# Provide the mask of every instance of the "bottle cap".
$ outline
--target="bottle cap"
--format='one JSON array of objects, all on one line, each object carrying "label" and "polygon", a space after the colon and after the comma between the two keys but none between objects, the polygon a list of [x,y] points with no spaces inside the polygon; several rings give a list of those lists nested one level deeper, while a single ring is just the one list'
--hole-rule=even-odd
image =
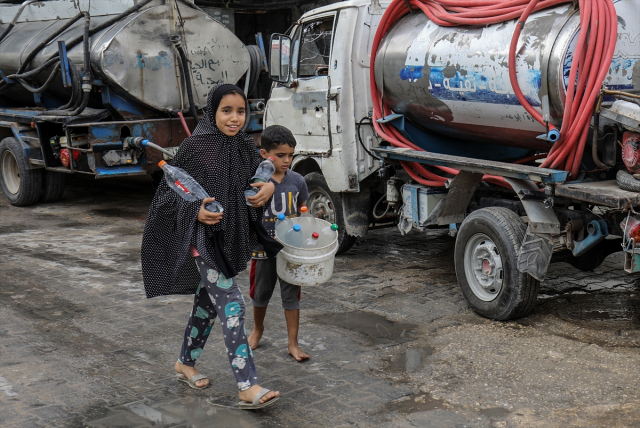
[{"label": "bottle cap", "polygon": [[165,164],[166,166],[166,162],[163,160],[161,160],[158,164],[158,166],[162,168]]},{"label": "bottle cap", "polygon": [[272,157],[268,157],[268,160],[272,160],[270,161],[275,162],[275,159]]},{"label": "bottle cap", "polygon": [[303,205],[300,209],[301,212],[304,213],[308,212],[308,207],[304,206]]},{"label": "bottle cap", "polygon": [[337,231],[339,227],[338,225],[334,223],[334,224],[331,225],[331,229],[335,231]]},{"label": "bottle cap", "polygon": [[318,239],[319,238],[319,234],[317,232],[313,232],[312,234],[312,238],[314,239]]},{"label": "bottle cap", "polygon": [[293,230],[297,232],[299,232],[301,230],[301,226],[299,224],[295,224],[293,227]]},{"label": "bottle cap", "polygon": [[282,221],[283,219],[284,221],[285,217],[283,213],[279,213],[277,216],[277,219]]}]

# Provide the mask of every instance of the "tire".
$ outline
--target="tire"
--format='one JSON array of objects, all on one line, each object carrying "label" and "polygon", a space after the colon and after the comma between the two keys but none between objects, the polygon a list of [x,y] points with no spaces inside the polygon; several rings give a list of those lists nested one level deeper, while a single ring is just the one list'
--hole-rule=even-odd
[{"label": "tire", "polygon": [[5,195],[11,204],[15,206],[27,206],[35,203],[39,200],[42,188],[42,169],[26,169],[22,145],[15,138],[9,137],[0,141],[0,182]]},{"label": "tire", "polygon": [[318,172],[313,172],[306,175],[305,178],[309,193],[309,197],[307,201],[307,205],[311,214],[316,217],[338,225],[338,238],[339,246],[336,254],[341,254],[349,250],[354,244],[357,238],[347,234],[344,221],[342,201],[341,197],[330,191],[326,182],[322,174]]},{"label": "tire", "polygon": [[58,172],[44,170],[43,173],[42,183],[43,182],[40,198],[40,202],[46,203],[55,202],[61,199],[64,193],[66,178],[66,174]]},{"label": "tire", "polygon": [[634,176],[623,170],[619,170],[616,176],[616,180],[619,187],[624,190],[635,192],[640,192],[640,180],[635,179]]},{"label": "tire", "polygon": [[492,207],[474,211],[463,222],[457,236],[455,247],[455,268],[459,284],[466,299],[475,312],[484,317],[503,321],[523,317],[532,309],[538,294],[539,282],[528,274],[520,272],[517,268],[517,253],[521,245],[526,229],[524,222],[511,210],[500,207]]}]

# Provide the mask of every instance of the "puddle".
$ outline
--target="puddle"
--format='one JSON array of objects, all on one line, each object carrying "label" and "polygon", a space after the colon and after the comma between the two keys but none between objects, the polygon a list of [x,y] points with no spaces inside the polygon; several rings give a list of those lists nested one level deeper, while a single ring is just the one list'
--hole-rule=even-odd
[{"label": "puddle", "polygon": [[600,328],[607,329],[611,328],[622,329],[636,329],[640,328],[640,299],[627,294],[621,294],[619,295],[581,295],[563,298],[558,309],[556,310],[556,314],[565,321],[582,324],[591,328]]},{"label": "puddle", "polygon": [[244,411],[223,409],[214,407],[206,402],[206,397],[184,397],[170,402],[160,403],[150,401],[142,401],[109,408],[97,409],[88,413],[83,412],[83,417],[76,426],[96,428],[129,427],[145,427],[188,426],[192,428],[220,426],[232,426],[236,428],[250,428],[259,426],[259,421],[257,417]]},{"label": "puddle", "polygon": [[355,311],[353,312],[323,314],[310,317],[310,322],[317,324],[324,324],[336,326],[365,335],[368,340],[368,345],[374,345],[394,343],[401,343],[410,339],[407,336],[409,332],[418,326],[414,324],[406,324],[393,322],[377,314],[368,312]]},{"label": "puddle", "polygon": [[429,411],[439,409],[445,409],[446,407],[444,401],[435,399],[429,394],[419,393],[386,403],[377,413],[382,414],[397,412],[402,414],[406,414]]},{"label": "puddle", "polygon": [[511,411],[507,409],[498,407],[499,408],[489,408],[481,410],[479,413],[492,419],[498,419],[502,418],[511,413]]},{"label": "puddle", "polygon": [[383,360],[387,363],[384,369],[386,371],[403,372],[407,373],[415,370],[423,365],[427,357],[433,354],[436,349],[432,347],[419,348],[409,349],[402,353]]}]

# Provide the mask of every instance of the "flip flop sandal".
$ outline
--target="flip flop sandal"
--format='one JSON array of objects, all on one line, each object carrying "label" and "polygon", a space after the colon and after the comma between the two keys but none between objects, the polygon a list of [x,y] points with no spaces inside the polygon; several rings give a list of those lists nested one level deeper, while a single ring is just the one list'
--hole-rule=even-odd
[{"label": "flip flop sandal", "polygon": [[252,403],[243,401],[239,402],[234,402],[237,398],[229,396],[215,396],[206,400],[210,405],[227,409],[242,410],[254,410],[263,408],[269,406],[275,402],[280,397],[275,397],[264,403],[260,403],[260,399],[271,390],[264,388],[256,395]]},{"label": "flip flop sandal", "polygon": [[271,405],[278,400],[279,396],[273,398],[263,403],[260,403],[260,399],[271,391],[267,388],[263,388],[255,397],[252,403],[247,402],[243,401],[238,402],[238,407],[241,409],[247,410],[260,409]]},{"label": "flip flop sandal", "polygon": [[204,389],[210,386],[210,382],[206,386],[200,387],[196,385],[197,381],[205,379],[209,379],[210,380],[208,376],[206,375],[200,374],[196,374],[189,378],[182,374],[177,374],[176,377],[178,381],[183,382],[187,384],[192,388],[197,389]]}]

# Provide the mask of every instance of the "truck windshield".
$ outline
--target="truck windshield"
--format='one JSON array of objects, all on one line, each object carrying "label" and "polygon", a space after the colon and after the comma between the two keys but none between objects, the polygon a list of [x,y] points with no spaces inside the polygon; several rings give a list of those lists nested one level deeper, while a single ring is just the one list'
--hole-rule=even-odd
[{"label": "truck windshield", "polygon": [[331,46],[333,26],[333,17],[329,17],[305,24],[302,30],[300,46],[299,60],[298,77],[308,77],[328,74]]}]

